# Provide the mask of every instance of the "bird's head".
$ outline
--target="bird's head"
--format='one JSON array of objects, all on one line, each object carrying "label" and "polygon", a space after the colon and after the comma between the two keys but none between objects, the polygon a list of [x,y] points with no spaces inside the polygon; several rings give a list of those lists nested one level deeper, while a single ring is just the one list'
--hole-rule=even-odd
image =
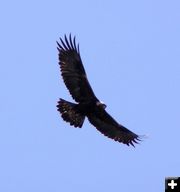
[{"label": "bird's head", "polygon": [[98,106],[104,109],[107,107],[106,104],[101,101],[97,101],[96,104]]}]

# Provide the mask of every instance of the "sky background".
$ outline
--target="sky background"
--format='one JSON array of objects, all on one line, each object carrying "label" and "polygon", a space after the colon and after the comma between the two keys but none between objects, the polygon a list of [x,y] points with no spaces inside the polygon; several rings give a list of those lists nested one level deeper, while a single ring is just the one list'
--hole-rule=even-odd
[{"label": "sky background", "polygon": [[[87,1],[79,0],[73,1],[67,0],[37,1],[33,0],[27,1],[0,1],[0,48],[1,53],[0,62],[0,85],[1,89],[0,98],[0,192],[83,192],[116,191],[157,192],[164,191],[164,178],[170,176],[180,176],[180,157],[179,153],[180,135],[180,0],[174,0],[131,0],[125,1],[114,0],[110,1],[96,0]],[[63,121],[56,109],[57,100],[61,97],[67,100],[73,101],[64,84],[60,75],[56,45],[56,39],[70,33],[75,36],[80,45],[81,56],[90,82],[97,97],[107,104],[107,111],[119,122],[136,133],[149,136],[134,148],[118,143],[103,136],[86,120],[82,129],[75,129]]]}]

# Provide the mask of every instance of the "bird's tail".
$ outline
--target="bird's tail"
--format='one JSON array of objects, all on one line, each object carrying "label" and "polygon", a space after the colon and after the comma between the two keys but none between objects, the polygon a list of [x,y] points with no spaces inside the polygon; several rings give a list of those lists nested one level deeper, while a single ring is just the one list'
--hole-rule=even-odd
[{"label": "bird's tail", "polygon": [[59,109],[57,109],[60,113],[64,121],[68,122],[75,127],[77,127],[81,128],[83,124],[85,117],[85,116],[79,113],[75,110],[75,107],[79,104],[75,104],[62,99],[61,98],[58,102],[57,107]]}]

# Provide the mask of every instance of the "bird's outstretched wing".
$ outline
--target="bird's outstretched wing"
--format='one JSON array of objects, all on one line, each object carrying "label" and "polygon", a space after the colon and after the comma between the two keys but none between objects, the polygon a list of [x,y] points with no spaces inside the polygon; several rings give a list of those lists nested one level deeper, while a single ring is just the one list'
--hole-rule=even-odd
[{"label": "bird's outstretched wing", "polygon": [[88,118],[91,124],[95,126],[101,133],[110,138],[121,143],[134,146],[134,143],[138,143],[140,140],[139,136],[129,130],[123,126],[119,124],[104,110],[97,110],[96,112],[89,115],[88,114]]},{"label": "bird's outstretched wing", "polygon": [[66,34],[63,41],[60,37],[60,42],[57,42],[58,47],[57,48],[59,52],[59,63],[61,71],[62,76],[65,84],[69,91],[71,95],[76,102],[84,102],[91,99],[95,99],[96,98],[90,85],[88,81],[86,73],[81,60],[79,48],[79,45],[76,45],[75,36],[72,40],[71,35],[69,35],[69,41],[66,36]]}]

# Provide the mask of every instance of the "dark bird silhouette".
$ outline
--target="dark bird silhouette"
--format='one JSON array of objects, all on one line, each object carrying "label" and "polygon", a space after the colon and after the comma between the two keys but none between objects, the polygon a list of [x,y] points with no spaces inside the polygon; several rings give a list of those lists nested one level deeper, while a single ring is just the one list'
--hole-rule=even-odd
[{"label": "dark bird silhouette", "polygon": [[61,74],[63,78],[65,84],[70,93],[73,98],[77,103],[72,103],[63,99],[58,100],[57,109],[60,113],[64,121],[69,122],[72,126],[81,128],[86,116],[90,123],[96,127],[101,133],[110,138],[121,143],[134,146],[134,143],[138,143],[140,141],[140,137],[117,122],[105,111],[106,105],[99,100],[95,95],[88,81],[87,76],[80,56],[79,43],[77,46],[75,38],[76,37],[72,38],[70,34],[68,39],[65,34],[64,41],[61,37],[59,42],[57,42],[58,47],[57,47],[59,54],[59,62]]}]

